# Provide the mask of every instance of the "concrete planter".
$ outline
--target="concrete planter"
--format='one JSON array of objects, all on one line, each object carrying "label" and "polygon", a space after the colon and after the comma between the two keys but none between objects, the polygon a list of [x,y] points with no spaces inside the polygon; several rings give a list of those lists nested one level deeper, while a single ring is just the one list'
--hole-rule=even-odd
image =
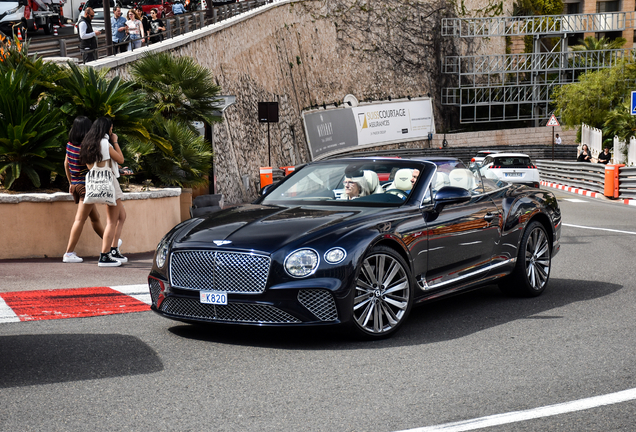
[{"label": "concrete planter", "polygon": [[[69,193],[57,193],[49,194],[0,194],[0,259],[34,258],[62,256],[65,252],[77,207]],[[189,218],[188,209],[192,205],[191,192],[182,195],[181,189],[172,188],[147,192],[125,193],[123,199],[127,214],[127,219],[122,233],[123,245],[121,250],[125,253],[137,253],[153,251],[162,237],[173,227],[181,221],[183,212],[181,207],[185,207],[185,213]],[[95,234],[88,219],[75,252],[81,257],[98,256],[101,248],[101,239]],[[97,205],[104,225],[106,220],[106,210],[104,205]]]}]

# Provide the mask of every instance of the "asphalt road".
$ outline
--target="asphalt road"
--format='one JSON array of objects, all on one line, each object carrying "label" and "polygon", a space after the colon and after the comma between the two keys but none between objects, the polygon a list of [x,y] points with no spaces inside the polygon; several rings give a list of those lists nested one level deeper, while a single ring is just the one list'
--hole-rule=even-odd
[{"label": "asphalt road", "polygon": [[473,421],[473,428],[444,430],[529,431],[633,431],[636,423],[636,399],[522,421],[517,414],[501,417],[510,421],[483,430],[475,419],[577,401],[636,388],[636,269],[633,261],[636,250],[636,208],[557,191],[564,216],[562,250],[554,260],[549,288],[537,299],[516,299],[503,296],[494,286],[417,308],[401,331],[388,341],[354,342],[337,331],[289,331],[228,327],[198,327],[171,321],[149,312],[98,317],[0,324],[0,430],[5,431],[147,431],[394,431],[427,427],[461,421]]}]

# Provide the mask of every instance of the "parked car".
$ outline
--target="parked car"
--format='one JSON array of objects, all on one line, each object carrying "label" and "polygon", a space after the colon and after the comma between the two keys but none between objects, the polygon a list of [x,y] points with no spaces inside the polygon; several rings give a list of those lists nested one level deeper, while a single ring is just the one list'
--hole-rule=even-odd
[{"label": "parked car", "polygon": [[481,150],[483,151],[478,151],[476,155],[471,159],[471,165],[478,164],[476,165],[481,164],[485,157],[491,154],[499,153],[501,151],[495,150]]},{"label": "parked car", "polygon": [[[154,311],[167,318],[186,322],[235,324],[261,326],[346,326],[363,339],[385,338],[398,330],[416,304],[497,282],[506,293],[531,297],[540,295],[548,284],[552,259],[560,249],[561,213],[555,196],[550,192],[482,178],[478,170],[466,169],[460,160],[445,158],[447,164],[425,159],[350,158],[319,161],[305,165],[276,184],[264,188],[262,196],[253,203],[222,210],[184,221],[164,236],[157,247],[148,281]],[[395,188],[348,200],[336,199],[335,192],[345,180],[365,184],[362,180],[396,170],[420,171],[414,184],[398,181]]]},{"label": "parked car", "polygon": [[499,153],[487,156],[482,162],[480,169],[482,175],[488,178],[501,180],[512,183],[519,183],[538,188],[540,185],[540,176],[538,168],[532,162],[528,155],[519,153]]}]

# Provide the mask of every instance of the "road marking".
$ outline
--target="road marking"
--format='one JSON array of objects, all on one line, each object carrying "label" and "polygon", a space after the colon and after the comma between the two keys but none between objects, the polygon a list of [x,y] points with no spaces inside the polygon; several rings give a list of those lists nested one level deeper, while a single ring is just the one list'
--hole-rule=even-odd
[{"label": "road marking", "polygon": [[126,286],[65,289],[37,290],[0,293],[0,322],[31,321],[40,320],[87,317],[145,311],[149,310],[150,299],[141,288],[149,289],[144,285],[128,285]]},{"label": "road marking", "polygon": [[148,305],[151,305],[151,299],[148,286],[147,284],[139,284],[135,285],[126,285],[109,287],[112,289],[118,291],[123,294],[130,296]]},{"label": "road marking", "polygon": [[399,432],[435,432],[439,431],[448,432],[459,432],[468,431],[540,418],[558,415],[590,409],[602,406],[620,403],[636,399],[636,388],[622,391],[605,395],[592,397],[573,401],[526,410],[494,415],[473,419],[420,428],[404,430]]},{"label": "road marking", "polygon": [[620,233],[636,235],[636,232],[627,231],[610,229],[605,228],[591,227],[577,225],[571,224],[567,224],[563,223],[562,225],[565,226],[579,228],[584,229],[597,230]]},{"label": "road marking", "polygon": [[0,296],[0,323],[15,322],[19,322],[20,320],[12,309],[8,306],[4,300]]},{"label": "road marking", "polygon": [[578,199],[564,198],[561,200],[577,203],[586,203],[590,201]]}]

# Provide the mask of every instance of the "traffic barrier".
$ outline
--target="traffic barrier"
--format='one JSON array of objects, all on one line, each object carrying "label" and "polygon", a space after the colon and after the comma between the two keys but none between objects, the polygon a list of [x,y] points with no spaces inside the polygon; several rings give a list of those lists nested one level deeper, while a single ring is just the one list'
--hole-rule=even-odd
[{"label": "traffic barrier", "polygon": [[539,170],[541,180],[589,190],[600,193],[604,193],[605,185],[605,165],[594,163],[572,162],[537,160],[536,164]]},{"label": "traffic barrier", "polygon": [[58,27],[59,26],[55,25],[53,27],[53,35],[55,36],[59,36],[58,31]]},{"label": "traffic barrier", "polygon": [[273,178],[272,174],[273,172],[272,167],[260,167],[260,187],[262,188],[268,185],[273,183]]},{"label": "traffic barrier", "polygon": [[284,175],[286,176],[295,171],[295,166],[283,166],[285,167],[280,167],[280,169],[284,170]]},{"label": "traffic barrier", "polygon": [[619,198],[619,168],[626,166],[623,164],[615,164],[609,165],[609,164],[605,166],[604,191],[604,196],[611,198]]},{"label": "traffic barrier", "polygon": [[18,27],[17,32],[17,36],[19,41],[23,41],[23,39],[20,27]]}]

